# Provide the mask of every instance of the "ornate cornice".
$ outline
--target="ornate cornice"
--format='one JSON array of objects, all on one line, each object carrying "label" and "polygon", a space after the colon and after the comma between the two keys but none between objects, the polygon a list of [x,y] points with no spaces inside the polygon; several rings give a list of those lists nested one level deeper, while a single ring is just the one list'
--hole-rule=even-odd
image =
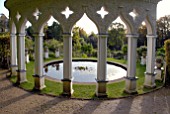
[{"label": "ornate cornice", "polygon": [[145,2],[157,4],[159,1],[163,1],[161,0],[142,0]]},{"label": "ornate cornice", "polygon": [[[141,22],[145,20],[146,18],[153,30],[150,31],[154,31],[156,24],[155,26],[156,16],[156,11],[157,3],[162,0],[6,0],[5,5],[6,8],[9,9],[11,19],[13,19],[14,23],[18,25],[17,28],[22,27],[22,25],[25,21],[29,21],[35,26],[33,27],[39,31],[40,31],[42,25],[52,16],[62,25],[64,32],[70,32],[71,29],[74,24],[82,17],[85,12],[89,18],[96,24],[98,28],[100,33],[105,33],[111,23],[119,16],[121,17],[121,18],[126,24],[131,32],[136,33],[137,28],[140,26]],[[67,9],[71,12],[68,17],[65,13]],[[131,13],[135,13],[138,14],[134,17],[129,14]],[[102,12],[106,13],[103,15],[100,13]]]},{"label": "ornate cornice", "polygon": [[[5,2],[5,6],[7,9],[11,9],[9,8],[14,7],[18,5],[22,5],[22,4],[26,5],[26,3],[30,3],[28,4],[33,3],[44,3],[42,2],[46,3],[48,1],[48,2],[52,1],[58,3],[56,2],[60,2],[58,0],[6,0]],[[128,2],[127,3],[129,2],[142,1],[144,2],[156,4],[160,1],[163,1],[161,0],[118,0],[120,1],[116,0],[112,0],[112,2],[116,3],[119,2],[117,3],[122,2],[126,2],[124,3]],[[77,0],[79,1],[75,1],[78,2],[82,2],[85,0]],[[69,2],[74,0],[66,0],[66,2]],[[93,3],[93,0],[90,0],[91,3]],[[99,3],[101,1],[99,0],[98,0]],[[102,1],[104,0],[101,0]]]}]

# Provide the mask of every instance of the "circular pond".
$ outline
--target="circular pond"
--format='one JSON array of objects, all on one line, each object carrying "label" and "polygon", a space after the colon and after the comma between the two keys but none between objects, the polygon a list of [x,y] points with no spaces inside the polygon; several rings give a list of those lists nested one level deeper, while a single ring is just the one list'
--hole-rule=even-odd
[{"label": "circular pond", "polygon": [[[97,62],[87,61],[73,61],[72,64],[72,70],[73,82],[96,82],[97,74]],[[45,66],[44,70],[44,74],[47,76],[51,77],[55,79],[62,80],[63,78],[63,63],[61,62],[57,62],[50,64],[46,66]],[[122,78],[122,77],[126,76],[126,70],[123,68],[117,66],[112,63],[107,63],[107,81],[111,81]]]}]

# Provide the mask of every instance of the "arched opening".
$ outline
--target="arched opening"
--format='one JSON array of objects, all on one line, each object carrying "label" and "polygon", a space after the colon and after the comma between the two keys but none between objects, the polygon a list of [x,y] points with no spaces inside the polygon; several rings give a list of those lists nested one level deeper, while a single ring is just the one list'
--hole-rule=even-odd
[{"label": "arched opening", "polygon": [[119,17],[111,23],[108,29],[108,35],[107,50],[107,55],[109,58],[124,59],[126,60],[127,58],[127,40],[126,36],[127,28],[126,24],[122,21],[120,17]]},{"label": "arched opening", "polygon": [[73,53],[73,57],[85,58],[90,57],[97,57],[97,35],[98,31],[97,27],[93,21],[88,18],[88,17],[84,12],[84,14],[80,20],[78,21],[77,22],[73,27],[72,32],[72,37]]},{"label": "arched opening", "polygon": [[143,21],[139,27],[138,30],[139,37],[137,41],[137,47],[143,46],[147,46],[147,37],[146,39],[147,31],[147,27],[145,22]]},{"label": "arched opening", "polygon": [[[121,18],[119,15],[110,25],[108,29],[108,33],[107,46],[107,58],[112,61],[118,60],[125,64],[126,64],[127,59],[128,47],[127,42],[128,44],[127,40],[128,41],[126,37],[127,30],[127,26]],[[116,77],[120,77],[116,79],[120,79],[120,81],[127,75],[127,71],[123,69]],[[116,89],[112,84],[108,84],[107,88],[109,92],[110,91],[114,91]],[[118,71],[115,71],[118,69],[114,69],[114,71],[113,69],[110,75],[114,75],[113,74]],[[123,82],[121,86],[125,86]],[[110,93],[109,94],[110,96]]]},{"label": "arched opening", "polygon": [[25,62],[28,63],[31,61],[33,61],[35,59],[34,54],[34,31],[32,25],[28,20],[25,25],[25,33],[26,31],[25,40]]},{"label": "arched opening", "polygon": [[[144,83],[145,78],[144,73],[146,70],[145,71],[146,67],[145,69],[147,62],[147,44],[148,46],[147,41],[147,36],[146,38],[147,34],[147,27],[145,21],[141,22],[141,23],[137,31],[139,36],[138,35],[137,42],[137,57],[136,55],[137,59],[137,66],[140,67],[141,70],[139,71],[138,69],[137,72],[140,76],[139,79],[140,78],[138,82],[137,80],[137,85],[143,85]],[[141,77],[141,75],[142,75],[144,76]],[[141,87],[144,88],[144,86]]]},{"label": "arched opening", "polygon": [[51,17],[48,22],[44,25],[44,57],[45,59],[52,58],[62,58],[63,54],[63,41],[62,32],[62,28],[59,22],[52,16]]},{"label": "arched opening", "polygon": [[139,25],[138,32],[139,36],[137,40],[137,59],[140,63],[142,65],[146,65],[147,59],[147,36],[146,38],[147,34],[147,27],[145,22],[143,21],[140,26]]}]

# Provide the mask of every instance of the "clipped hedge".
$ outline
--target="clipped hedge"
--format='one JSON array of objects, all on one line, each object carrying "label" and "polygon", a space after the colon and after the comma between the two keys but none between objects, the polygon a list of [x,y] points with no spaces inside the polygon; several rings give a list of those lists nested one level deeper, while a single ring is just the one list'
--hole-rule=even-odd
[{"label": "clipped hedge", "polygon": [[2,33],[4,34],[0,34],[0,68],[9,68],[10,62],[10,34],[8,33]]},{"label": "clipped hedge", "polygon": [[165,84],[166,86],[170,86],[170,39],[168,40],[166,40],[165,43],[165,52],[166,66],[166,75]]}]

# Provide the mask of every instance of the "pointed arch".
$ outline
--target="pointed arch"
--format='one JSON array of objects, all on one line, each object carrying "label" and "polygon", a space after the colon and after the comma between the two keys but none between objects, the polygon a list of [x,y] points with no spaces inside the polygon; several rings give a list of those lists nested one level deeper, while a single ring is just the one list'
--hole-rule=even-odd
[{"label": "pointed arch", "polygon": [[12,18],[10,18],[10,33],[15,34],[16,34],[16,26]]},{"label": "pointed arch", "polygon": [[[78,23],[81,22],[81,25],[85,25],[87,29],[87,26],[89,27],[90,30],[92,28],[95,29],[95,31],[98,33],[99,29],[97,25],[95,22],[89,18],[89,16],[85,12],[84,15],[74,25]],[[89,22],[90,24],[94,24],[89,26],[86,24],[86,22]],[[85,31],[88,32],[84,29]],[[95,28],[93,28],[94,26]],[[72,27],[73,28],[74,26]],[[83,22],[83,21],[85,21]],[[86,18],[86,19],[85,18]],[[85,20],[84,19],[85,19]],[[81,26],[80,27],[81,27]]]},{"label": "pointed arch", "polygon": [[[12,12],[11,15],[11,20],[14,24],[16,28],[16,33],[25,33],[25,26],[27,21],[26,16],[21,13],[18,11],[14,12]],[[17,17],[18,16],[20,17]],[[11,24],[12,24],[12,23],[11,22]]]},{"label": "pointed arch", "polygon": [[147,15],[145,21],[147,29],[148,36],[149,35],[156,35],[156,19],[152,18],[151,16]]},{"label": "pointed arch", "polygon": [[134,30],[133,18],[127,14],[122,12],[121,11],[120,16],[121,20],[126,24],[127,28],[127,34],[130,34],[134,32],[135,31],[136,33],[136,30]]}]

